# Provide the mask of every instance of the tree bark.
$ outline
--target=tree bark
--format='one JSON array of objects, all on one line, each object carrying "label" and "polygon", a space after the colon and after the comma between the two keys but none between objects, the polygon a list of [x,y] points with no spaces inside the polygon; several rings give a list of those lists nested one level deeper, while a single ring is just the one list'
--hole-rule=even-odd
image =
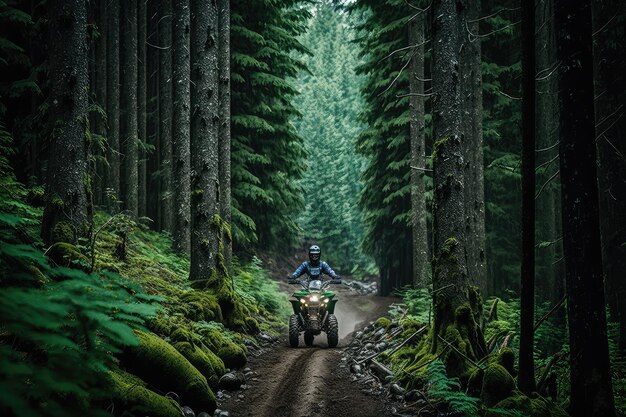
[{"label": "tree bark", "polygon": [[147,71],[146,48],[147,26],[147,0],[140,0],[138,3],[138,31],[137,35],[138,45],[137,55],[138,63],[138,83],[137,87],[138,97],[138,139],[141,144],[139,154],[138,177],[138,210],[139,216],[143,217],[147,215],[147,155],[146,151],[147,139]]},{"label": "tree bark", "polygon": [[125,209],[131,217],[137,218],[138,214],[138,155],[137,92],[137,75],[138,71],[137,58],[137,0],[126,0],[122,2],[121,25],[122,29],[121,50],[122,59],[121,72],[121,132],[123,159],[123,173],[122,192]]},{"label": "tree bark", "polygon": [[46,187],[46,199],[42,225],[42,236],[44,243],[48,245],[60,241],[76,244],[78,238],[85,236],[91,220],[88,215],[86,186],[87,166],[85,147],[85,134],[88,121],[87,109],[88,97],[87,3],[82,0],[55,0],[51,6],[50,33],[50,98],[51,136]]},{"label": "tree bark", "polygon": [[521,4],[522,8],[522,33],[521,37],[522,59],[522,242],[520,331],[519,373],[518,384],[521,391],[528,395],[536,389],[534,370],[534,335],[535,259],[535,43],[535,13],[533,0],[523,0]]},{"label": "tree bark", "polygon": [[109,165],[105,178],[106,189],[105,193],[106,205],[110,211],[115,211],[119,208],[116,203],[121,197],[120,119],[120,1],[114,0],[108,4],[107,41],[107,58],[106,62],[107,72],[107,94],[106,101],[107,123],[107,161]]},{"label": "tree bark", "polygon": [[[433,275],[434,331],[432,339],[432,351],[436,352],[441,344],[438,335],[453,343],[461,339],[470,346],[476,358],[481,357],[486,353],[484,338],[477,323],[482,312],[477,293],[469,287],[466,262],[467,246],[466,239],[464,181],[464,154],[467,148],[463,141],[464,133],[461,114],[463,105],[462,96],[463,89],[459,59],[464,29],[460,9],[468,5],[452,0],[438,0],[433,2],[432,41],[437,47],[433,49],[432,72],[433,94],[433,126],[434,148],[433,153],[434,213],[434,242]],[[467,370],[461,366],[450,368],[453,364],[448,362],[448,372],[452,375],[458,375]]]},{"label": "tree bark", "polygon": [[560,164],[565,261],[570,337],[571,370],[570,374],[571,398],[570,414],[574,417],[615,416],[608,348],[599,222],[596,162],[593,73],[591,3],[583,0],[555,0],[555,25],[557,36],[557,55],[560,63],[559,71],[560,125]]},{"label": "tree bark", "polygon": [[159,78],[159,92],[160,152],[161,198],[161,226],[164,231],[173,232],[173,220],[172,157],[172,81],[172,0],[162,0],[161,5],[161,16],[158,29],[160,53]]},{"label": "tree bark", "polygon": [[158,45],[158,36],[159,4],[151,1],[148,5],[148,26],[146,59],[148,68],[147,73],[147,130],[148,142],[152,151],[147,156],[147,170],[150,174],[147,179],[148,192],[147,197],[147,215],[152,221],[153,226],[155,230],[161,230],[160,211],[161,206],[160,199],[160,177],[156,174],[159,170],[160,165],[159,144],[159,50],[153,45]]},{"label": "tree bark", "polygon": [[[220,183],[219,194],[220,211],[222,220],[228,223],[229,231],[231,226],[231,128],[230,123],[231,105],[230,82],[230,0],[218,0],[219,18],[219,92],[219,116],[220,120],[219,131],[219,179]],[[223,236],[223,254],[226,268],[230,275],[232,267],[232,233],[227,236]]]},{"label": "tree bark", "polygon": [[429,273],[428,269],[430,265],[428,254],[428,250],[424,178],[426,165],[425,149],[424,90],[423,84],[424,74],[424,14],[420,14],[409,24],[409,45],[414,45],[413,56],[411,60],[409,78],[409,87],[411,95],[409,99],[410,117],[411,170],[411,200],[413,251],[413,285],[420,288],[425,288],[428,282]]},{"label": "tree bark", "polygon": [[[626,78],[623,74],[626,70],[626,59],[623,52],[623,36],[626,30],[625,25],[626,5],[623,1],[605,0],[594,2],[594,19],[595,45],[594,54],[596,66],[596,119],[598,123],[598,131],[597,144],[599,160],[598,178],[599,182],[603,264],[606,277],[606,289],[607,299],[612,319],[619,322],[619,347],[626,351],[626,281],[623,276],[626,269],[626,185],[626,123],[622,113],[615,111],[626,103]],[[621,14],[622,18],[614,18]]]},{"label": "tree bark", "polygon": [[219,230],[217,222],[219,221],[218,178],[218,130],[219,126],[218,105],[219,86],[218,77],[218,12],[215,2],[208,0],[191,0],[191,51],[192,75],[191,104],[192,111],[191,122],[191,145],[193,174],[191,180],[192,197],[191,201],[192,221],[191,265],[190,278],[195,287],[205,287],[212,284],[212,280],[216,275],[219,244],[218,240]]},{"label": "tree bark", "polygon": [[[101,107],[102,112],[106,112],[107,76],[106,67],[107,55],[107,5],[105,0],[99,0],[97,3],[98,10],[97,15],[97,27],[99,32],[99,36],[96,48],[96,59],[95,63],[96,77],[95,83],[96,89],[96,98],[97,104]],[[100,206],[103,202],[105,184],[104,179],[105,173],[107,169],[101,160],[96,159],[94,166],[95,167],[93,180],[94,188],[93,193],[95,205]],[[106,119],[101,113],[97,112],[94,128],[94,133],[106,139],[107,132]],[[104,153],[98,143],[93,147],[95,155],[99,158],[104,157]]]},{"label": "tree bark", "polygon": [[189,0],[173,0],[174,21],[172,57],[173,61],[173,133],[173,150],[174,154],[173,177],[175,183],[173,200],[175,213],[174,220],[174,238],[175,250],[179,253],[189,255],[191,241],[190,226],[191,222],[190,191],[190,84],[190,19]]},{"label": "tree bark", "polygon": [[462,77],[462,86],[464,141],[467,148],[465,155],[465,210],[467,245],[467,267],[468,277],[471,283],[479,288],[482,293],[486,293],[487,283],[485,220],[484,191],[483,122],[482,76],[481,65],[481,39],[474,36],[479,34],[480,0],[466,1],[462,14],[462,45],[460,54]]}]

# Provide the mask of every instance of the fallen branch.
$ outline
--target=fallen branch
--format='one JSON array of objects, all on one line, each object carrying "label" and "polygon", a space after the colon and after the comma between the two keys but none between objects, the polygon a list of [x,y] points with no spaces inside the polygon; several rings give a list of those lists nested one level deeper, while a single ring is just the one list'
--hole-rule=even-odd
[{"label": "fallen branch", "polygon": [[373,359],[369,367],[370,369],[371,370],[378,374],[378,376],[382,376],[383,381],[387,376],[393,376],[393,372],[388,368],[379,362]]},{"label": "fallen branch", "polygon": [[473,360],[459,350],[453,345],[445,339],[439,335],[438,334],[438,338],[444,342],[457,353],[463,357],[471,363],[477,368],[481,369],[479,365]]},{"label": "fallen branch", "polygon": [[[427,325],[426,325],[416,331],[397,346],[391,350],[388,355],[389,356],[393,355],[396,352],[415,336],[420,333],[429,326]],[[355,362],[360,365],[366,362],[374,359],[386,351],[381,351]]]},{"label": "fallen branch", "polygon": [[543,322],[549,318],[560,306],[562,306],[566,299],[566,296],[563,296],[562,298],[553,308],[537,321],[534,327],[533,331],[537,331],[537,330]]}]

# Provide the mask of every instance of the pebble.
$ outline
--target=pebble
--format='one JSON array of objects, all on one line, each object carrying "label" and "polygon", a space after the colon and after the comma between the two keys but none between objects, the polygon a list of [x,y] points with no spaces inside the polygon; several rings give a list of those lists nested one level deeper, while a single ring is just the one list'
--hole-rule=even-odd
[{"label": "pebble", "polygon": [[364,349],[369,350],[373,350],[375,349],[375,345],[372,343],[367,343],[364,347]]},{"label": "pebble", "polygon": [[202,412],[198,414],[197,417],[211,417],[211,415],[205,412]]},{"label": "pebble", "polygon": [[405,393],[405,389],[398,384],[396,383],[390,385],[390,391],[395,395],[401,396]]},{"label": "pebble", "polygon": [[182,406],[181,409],[182,412],[184,417],[196,417],[196,415],[195,413],[190,407],[186,406]]},{"label": "pebble", "polygon": [[233,372],[230,372],[223,375],[220,379],[217,386],[221,389],[232,391],[238,390],[244,382],[243,377]]},{"label": "pebble", "polygon": [[385,350],[387,347],[387,343],[383,342],[379,342],[381,343],[376,344],[375,348],[377,352],[381,352]]},{"label": "pebble", "polygon": [[359,374],[361,374],[362,373],[362,369],[361,365],[357,364],[353,364],[350,369],[352,373]]}]

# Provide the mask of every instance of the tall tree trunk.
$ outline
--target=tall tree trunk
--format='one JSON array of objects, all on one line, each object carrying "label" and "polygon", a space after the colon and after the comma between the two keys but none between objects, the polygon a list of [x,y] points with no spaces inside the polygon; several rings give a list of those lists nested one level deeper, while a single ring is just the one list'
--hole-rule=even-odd
[{"label": "tall tree trunk", "polygon": [[173,150],[174,154],[173,167],[173,178],[175,183],[173,200],[175,213],[174,238],[175,248],[178,253],[189,255],[191,241],[190,226],[191,222],[190,191],[190,88],[190,19],[189,0],[174,0],[173,5],[174,19],[173,42],[173,78],[173,95],[174,99],[173,108]]},{"label": "tall tree trunk", "polygon": [[152,219],[155,230],[161,230],[160,211],[161,206],[160,199],[160,176],[157,174],[160,168],[159,141],[159,51],[154,45],[158,45],[159,2],[152,1],[148,5],[148,32],[147,39],[148,47],[146,53],[147,67],[147,94],[148,98],[147,105],[147,129],[148,143],[152,151],[147,156],[147,171],[149,174],[147,177],[148,188],[147,199],[147,216]]},{"label": "tall tree trunk", "polygon": [[121,44],[122,55],[121,74],[121,145],[123,156],[123,171],[122,192],[125,210],[135,219],[138,215],[138,163],[137,86],[137,0],[126,0],[122,2],[121,25],[122,29]]},{"label": "tall tree trunk", "polygon": [[425,17],[423,13],[413,19],[409,27],[409,44],[414,45],[413,54],[410,66],[409,82],[410,96],[409,102],[410,114],[411,173],[411,211],[413,247],[413,284],[417,287],[426,287],[429,275],[428,269],[430,265],[428,254],[427,231],[424,178],[426,166],[425,150],[424,89],[423,85],[424,73],[424,23]]},{"label": "tall tree trunk", "polygon": [[219,145],[218,134],[219,121],[218,110],[218,35],[217,29],[218,11],[215,3],[210,0],[191,0],[191,61],[192,65],[191,114],[191,145],[193,174],[191,180],[192,198],[191,202],[192,220],[191,266],[190,277],[194,286],[201,287],[218,284],[211,280],[217,276],[217,267],[219,243],[218,238],[219,205],[218,196],[218,149]]},{"label": "tall tree trunk", "polygon": [[[220,120],[219,131],[219,178],[220,182],[219,195],[220,211],[222,220],[228,223],[228,231],[231,226],[231,129],[230,121],[231,109],[230,78],[230,0],[218,0],[219,18],[219,49],[218,53],[219,73],[219,116]],[[226,270],[230,273],[232,268],[232,233],[222,237],[223,241],[223,252]]]},{"label": "tall tree trunk", "polygon": [[[433,134],[434,140],[433,161],[434,207],[433,285],[435,292],[433,297],[434,315],[433,352],[437,351],[442,344],[438,338],[457,332],[462,335],[476,357],[481,357],[486,353],[484,338],[477,323],[481,314],[478,296],[469,286],[466,262],[467,245],[466,241],[464,183],[464,153],[467,149],[463,141],[463,130],[461,112],[463,88],[459,64],[462,37],[465,32],[459,10],[467,5],[462,3],[459,8],[456,0],[435,0],[433,4],[432,39],[434,45],[432,65],[433,101]],[[447,369],[453,375],[458,375],[466,369],[456,367]]]},{"label": "tall tree trunk", "polygon": [[110,211],[115,211],[119,208],[116,203],[121,197],[121,175],[120,122],[120,4],[119,0],[112,0],[107,6],[108,10],[107,35],[107,57],[106,61],[107,73],[107,90],[106,101],[107,123],[107,161],[109,166],[105,178],[106,187],[105,194],[106,204]]},{"label": "tall tree trunk", "polygon": [[46,200],[42,224],[42,238],[47,245],[60,241],[75,243],[79,237],[85,236],[91,219],[88,217],[86,183],[87,167],[85,147],[85,135],[88,118],[87,112],[88,98],[87,4],[82,0],[55,0],[51,6],[50,31],[50,66],[49,71],[51,88],[50,93],[51,136],[46,187]]},{"label": "tall tree trunk", "polygon": [[596,119],[598,123],[598,133],[597,142],[599,161],[599,181],[603,263],[606,276],[606,293],[612,319],[620,322],[619,347],[626,350],[626,281],[623,276],[626,269],[626,194],[626,120],[621,112],[615,111],[626,104],[626,58],[623,52],[626,20],[626,2],[613,0],[594,1],[594,31],[596,72]]},{"label": "tall tree trunk", "polygon": [[534,373],[534,359],[533,352],[534,348],[535,246],[535,36],[535,17],[534,0],[522,0],[522,34],[521,38],[522,56],[522,253],[521,276],[521,301],[519,371],[518,384],[521,390],[528,395],[536,389]]},{"label": "tall tree trunk", "polygon": [[[97,3],[98,10],[97,17],[97,27],[99,32],[99,36],[96,48],[96,59],[95,63],[96,75],[95,86],[96,84],[96,100],[103,112],[106,112],[107,76],[106,68],[107,48],[107,5],[105,0],[99,0]],[[107,169],[101,159],[95,161],[95,166],[93,182],[94,186],[93,194],[94,198],[94,204],[100,206],[103,202],[104,186],[106,185],[104,181],[104,174]],[[96,112],[96,118],[94,128],[94,133],[99,136],[105,138],[107,134],[106,118],[100,112]],[[93,148],[94,152],[98,158],[104,157],[103,149],[97,143]]]},{"label": "tall tree trunk", "polygon": [[138,0],[138,31],[137,35],[138,45],[137,53],[138,65],[138,83],[137,87],[138,99],[138,138],[141,145],[139,153],[138,178],[138,215],[143,217],[147,215],[147,155],[146,151],[147,139],[147,70],[146,49],[147,27],[147,0]]},{"label": "tall tree trunk", "polygon": [[570,414],[574,417],[611,417],[615,415],[608,350],[598,204],[594,109],[591,2],[583,0],[555,0],[555,11],[554,16],[557,35],[557,53],[559,61],[560,135],[560,165],[563,213],[564,244],[570,337],[571,372],[570,376],[571,398]]},{"label": "tall tree trunk", "polygon": [[172,182],[172,69],[172,0],[161,0],[161,6],[162,14],[159,23],[159,44],[160,48],[159,83],[159,98],[160,146],[160,167],[162,191],[161,196],[161,228],[169,232],[173,232],[173,214]]},{"label": "tall tree trunk", "polygon": [[484,191],[483,122],[482,76],[481,65],[481,38],[474,36],[479,33],[479,22],[481,5],[479,0],[466,1],[462,12],[463,26],[462,45],[460,54],[462,77],[463,122],[466,151],[465,156],[465,205],[467,249],[467,271],[470,282],[480,288],[481,292],[486,293],[487,281],[485,218]]}]

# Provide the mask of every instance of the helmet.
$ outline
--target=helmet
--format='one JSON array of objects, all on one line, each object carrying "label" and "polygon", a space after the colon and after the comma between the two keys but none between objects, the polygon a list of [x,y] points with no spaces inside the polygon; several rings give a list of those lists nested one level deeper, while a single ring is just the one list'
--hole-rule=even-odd
[{"label": "helmet", "polygon": [[314,262],[318,262],[320,260],[321,256],[321,251],[320,247],[316,245],[312,245],[309,249],[308,254],[309,252],[309,257],[310,261]]}]

